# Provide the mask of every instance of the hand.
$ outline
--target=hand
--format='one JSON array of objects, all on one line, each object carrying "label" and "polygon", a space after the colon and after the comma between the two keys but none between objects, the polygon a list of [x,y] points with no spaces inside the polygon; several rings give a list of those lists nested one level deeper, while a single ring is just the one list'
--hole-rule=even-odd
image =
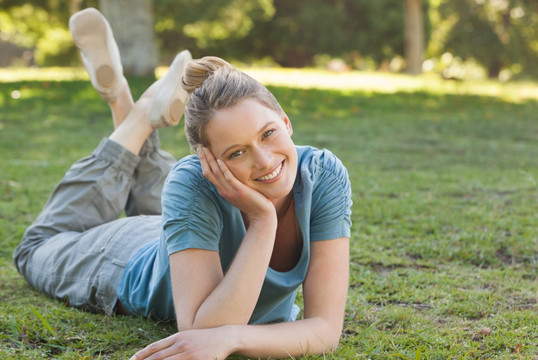
[{"label": "hand", "polygon": [[223,161],[215,158],[210,149],[204,147],[199,151],[199,155],[203,174],[217,189],[220,195],[244,213],[245,213],[251,222],[256,220],[265,218],[270,214],[276,215],[276,211],[272,202],[262,194],[239,181],[232,173]]},{"label": "hand", "polygon": [[153,343],[135,354],[130,360],[140,360],[145,359],[149,360],[168,359],[189,359],[212,360],[223,360],[234,351],[231,346],[233,342],[231,337],[233,333],[226,327],[218,327],[209,329],[191,330],[180,332],[166,338]]}]

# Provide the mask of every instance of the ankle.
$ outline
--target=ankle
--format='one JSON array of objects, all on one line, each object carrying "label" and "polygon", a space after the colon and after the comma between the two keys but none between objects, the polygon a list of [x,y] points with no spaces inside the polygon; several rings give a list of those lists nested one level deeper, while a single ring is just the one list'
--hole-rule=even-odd
[{"label": "ankle", "polygon": [[109,139],[119,144],[134,154],[138,156],[147,138],[151,135],[154,130],[152,127],[142,121],[138,121],[128,117],[109,137]]},{"label": "ankle", "polygon": [[126,118],[129,113],[134,107],[134,101],[131,94],[129,86],[125,86],[118,94],[117,98],[113,101],[109,101],[108,103],[112,113],[114,126],[115,129],[121,125]]}]

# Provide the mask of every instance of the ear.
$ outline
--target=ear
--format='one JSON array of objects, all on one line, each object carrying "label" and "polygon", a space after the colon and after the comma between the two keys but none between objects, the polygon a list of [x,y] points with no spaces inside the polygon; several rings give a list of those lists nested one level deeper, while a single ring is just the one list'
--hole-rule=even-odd
[{"label": "ear", "polygon": [[286,114],[284,114],[283,118],[286,128],[288,132],[289,136],[292,136],[293,132],[293,130],[291,122],[289,118]]}]

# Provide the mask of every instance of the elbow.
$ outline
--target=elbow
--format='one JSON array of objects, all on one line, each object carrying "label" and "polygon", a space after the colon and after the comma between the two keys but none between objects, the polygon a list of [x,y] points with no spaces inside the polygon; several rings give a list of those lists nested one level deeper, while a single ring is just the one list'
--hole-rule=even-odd
[{"label": "elbow", "polygon": [[316,354],[325,355],[330,354],[336,351],[339,345],[341,339],[342,331],[342,324],[335,324],[334,322],[324,319],[323,318],[323,323],[320,323],[321,329],[325,329],[316,336],[318,339],[318,346],[312,348]]},{"label": "elbow", "polygon": [[337,351],[341,338],[343,327],[343,323],[338,323],[329,320],[326,324],[327,331],[326,334],[326,339],[325,352],[331,353]]},{"label": "elbow", "polygon": [[341,330],[337,331],[331,331],[329,335],[327,337],[327,344],[324,353],[331,353],[336,351],[339,345],[339,344],[341,337]]},{"label": "elbow", "polygon": [[330,355],[335,352],[338,348],[340,340],[340,334],[327,334],[322,338],[318,338],[317,345],[312,346],[313,344],[311,343],[310,351],[305,352],[303,355],[309,355],[307,354],[316,355],[324,355],[322,356]]}]

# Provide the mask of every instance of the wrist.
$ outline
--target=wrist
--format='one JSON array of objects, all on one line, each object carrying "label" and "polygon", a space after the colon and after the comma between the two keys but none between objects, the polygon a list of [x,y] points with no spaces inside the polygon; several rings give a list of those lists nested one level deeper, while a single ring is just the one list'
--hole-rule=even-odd
[{"label": "wrist", "polygon": [[230,340],[231,354],[235,354],[240,352],[240,351],[244,349],[244,342],[242,336],[242,328],[243,328],[248,325],[226,325],[225,324],[224,329],[230,336]]},{"label": "wrist", "polygon": [[271,212],[268,212],[264,214],[260,214],[255,217],[249,217],[247,214],[249,228],[259,228],[266,233],[267,233],[273,230],[276,232],[277,224],[278,226],[278,221],[277,216],[275,211]]},{"label": "wrist", "polygon": [[261,208],[253,209],[250,211],[245,211],[244,214],[248,219],[250,223],[259,222],[269,223],[273,222],[277,223],[277,215],[275,207],[272,203],[268,202],[267,206]]}]

